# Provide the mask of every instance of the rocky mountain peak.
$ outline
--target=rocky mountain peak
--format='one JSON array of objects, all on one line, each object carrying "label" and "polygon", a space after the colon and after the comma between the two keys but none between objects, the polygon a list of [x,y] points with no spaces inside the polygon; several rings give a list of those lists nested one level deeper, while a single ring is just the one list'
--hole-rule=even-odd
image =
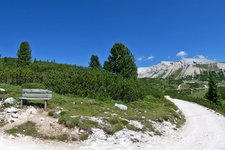
[{"label": "rocky mountain peak", "polygon": [[167,78],[173,76],[177,77],[175,78],[180,78],[190,76],[195,76],[200,74],[206,71],[211,70],[219,71],[220,69],[225,70],[225,63],[221,63],[204,58],[184,58],[179,61],[175,62],[169,61],[163,61],[159,64],[149,67],[138,68],[138,74],[139,78]]}]

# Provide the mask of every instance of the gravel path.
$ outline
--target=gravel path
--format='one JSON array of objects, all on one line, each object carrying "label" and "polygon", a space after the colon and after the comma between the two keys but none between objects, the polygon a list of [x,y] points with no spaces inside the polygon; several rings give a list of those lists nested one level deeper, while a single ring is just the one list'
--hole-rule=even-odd
[{"label": "gravel path", "polygon": [[176,133],[173,135],[166,137],[162,138],[159,143],[161,143],[162,144],[153,145],[153,149],[166,150],[181,150],[179,149],[186,150],[225,150],[225,118],[219,114],[215,112],[197,104],[184,101],[168,97],[166,98],[172,101],[172,102],[176,104],[183,113],[186,118],[186,122],[181,132]]},{"label": "gravel path", "polygon": [[155,137],[149,138],[149,142],[145,144],[134,145],[130,145],[125,143],[122,145],[108,144],[110,145],[101,145],[97,144],[88,146],[84,144],[80,144],[72,143],[74,144],[55,142],[49,142],[37,140],[33,140],[32,138],[28,137],[12,139],[5,135],[0,132],[0,149],[3,150],[48,150],[87,149],[99,150],[100,149],[111,149],[122,150],[126,149],[155,150],[189,150],[225,150],[225,118],[218,114],[206,108],[196,104],[180,100],[175,99],[167,98],[177,105],[186,117],[186,122],[182,130],[177,131],[165,136],[161,137]]}]

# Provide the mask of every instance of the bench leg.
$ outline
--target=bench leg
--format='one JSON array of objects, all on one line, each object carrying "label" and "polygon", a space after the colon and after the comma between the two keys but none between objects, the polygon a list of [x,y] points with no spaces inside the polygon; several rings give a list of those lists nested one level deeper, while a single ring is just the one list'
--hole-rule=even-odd
[{"label": "bench leg", "polygon": [[44,103],[44,109],[47,109],[47,100],[45,100]]},{"label": "bench leg", "polygon": [[20,106],[22,109],[23,105],[23,99],[21,99]]}]

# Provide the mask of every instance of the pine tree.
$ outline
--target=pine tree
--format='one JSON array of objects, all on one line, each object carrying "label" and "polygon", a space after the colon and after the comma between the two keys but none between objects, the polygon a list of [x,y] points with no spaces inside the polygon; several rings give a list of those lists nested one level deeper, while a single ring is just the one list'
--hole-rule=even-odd
[{"label": "pine tree", "polygon": [[137,68],[135,62],[134,63],[134,58],[132,54],[128,48],[124,45],[121,43],[115,43],[110,52],[111,52],[111,54],[108,58],[108,62],[107,60],[104,64],[104,69],[105,69],[113,73],[119,74],[123,76],[125,78],[137,79]]},{"label": "pine tree", "polygon": [[103,67],[104,70],[110,71],[110,69],[109,62],[107,61],[105,61]]},{"label": "pine tree", "polygon": [[216,80],[215,82],[214,76],[211,72],[209,75],[208,85],[209,87],[207,94],[206,92],[206,98],[212,102],[215,103],[217,103],[220,96],[219,95]]},{"label": "pine tree", "polygon": [[100,63],[99,60],[98,56],[94,55],[92,55],[90,60],[89,67],[94,68],[100,68],[98,69],[102,68]]},{"label": "pine tree", "polygon": [[36,57],[34,60],[34,63],[38,62],[37,61]]},{"label": "pine tree", "polygon": [[31,51],[30,46],[28,42],[21,42],[18,52],[17,51],[18,61],[17,66],[19,67],[23,67],[27,66],[31,64]]}]

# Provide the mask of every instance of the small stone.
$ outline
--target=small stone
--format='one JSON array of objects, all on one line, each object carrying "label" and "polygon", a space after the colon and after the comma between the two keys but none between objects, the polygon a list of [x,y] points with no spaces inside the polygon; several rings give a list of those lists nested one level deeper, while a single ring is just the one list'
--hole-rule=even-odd
[{"label": "small stone", "polygon": [[11,135],[8,137],[11,139],[15,139],[15,136]]},{"label": "small stone", "polygon": [[149,132],[150,137],[151,136],[154,136],[154,132]]},{"label": "small stone", "polygon": [[18,114],[13,114],[15,113],[11,114],[11,117],[14,118],[18,118]]},{"label": "small stone", "polygon": [[64,133],[68,130],[65,128],[61,131]]},{"label": "small stone", "polygon": [[120,109],[121,110],[127,110],[128,109],[127,106],[126,106],[122,104],[117,104],[116,102],[115,107],[116,107]]},{"label": "small stone", "polygon": [[16,121],[12,119],[11,119],[10,118],[9,123],[12,123]]},{"label": "small stone", "polygon": [[2,92],[5,92],[6,90],[2,88],[0,88],[1,93]]},{"label": "small stone", "polygon": [[55,124],[52,122],[50,122],[49,125],[52,126]]},{"label": "small stone", "polygon": [[81,134],[82,133],[86,132],[84,130],[80,130]]},{"label": "small stone", "polygon": [[10,113],[14,113],[18,112],[18,109],[14,107],[9,107],[11,108],[7,108],[6,107],[5,112]]},{"label": "small stone", "polygon": [[60,110],[58,111],[53,113],[53,118],[59,118],[62,111]]},{"label": "small stone", "polygon": [[45,120],[42,116],[40,119],[40,121],[44,121]]}]

